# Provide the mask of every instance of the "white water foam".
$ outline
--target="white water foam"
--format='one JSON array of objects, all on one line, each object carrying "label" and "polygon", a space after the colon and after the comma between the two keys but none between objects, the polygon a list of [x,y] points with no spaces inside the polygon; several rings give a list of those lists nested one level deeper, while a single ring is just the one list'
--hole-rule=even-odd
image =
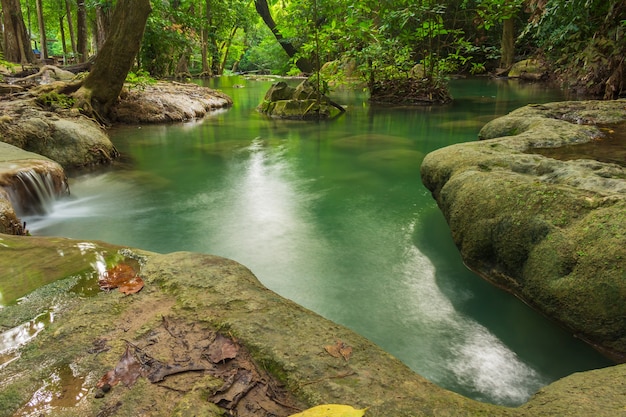
[{"label": "white water foam", "polygon": [[[408,297],[412,299],[414,312],[410,319],[409,325],[424,332],[423,337],[429,338],[430,347],[427,354],[440,357],[430,365],[426,365],[423,374],[436,382],[446,386],[458,386],[471,393],[475,398],[504,405],[520,405],[546,383],[540,374],[522,361],[519,357],[484,326],[456,311],[450,300],[441,292],[435,280],[437,270],[426,256],[413,246],[404,267],[405,280],[409,293]],[[449,376],[453,376],[455,380],[451,381]]]}]

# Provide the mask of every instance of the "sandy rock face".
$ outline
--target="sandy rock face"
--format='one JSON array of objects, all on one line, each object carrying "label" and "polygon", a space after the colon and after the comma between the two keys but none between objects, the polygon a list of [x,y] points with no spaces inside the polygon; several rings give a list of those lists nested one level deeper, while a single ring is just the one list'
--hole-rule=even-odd
[{"label": "sandy rock face", "polygon": [[211,111],[232,106],[232,99],[221,92],[193,84],[187,84],[171,82],[160,82],[153,85],[137,88],[126,89],[122,93],[118,102],[114,107],[111,117],[114,121],[128,124],[151,123],[180,122],[202,117]]},{"label": "sandy rock face", "polygon": [[453,237],[467,265],[488,280],[512,292],[619,362],[626,359],[626,235],[626,167],[585,159],[567,161],[552,159],[536,153],[537,148],[551,148],[594,141],[601,143],[604,133],[596,124],[617,123],[626,121],[626,101],[596,102],[556,103],[538,106],[526,106],[486,125],[479,134],[483,141],[450,146],[427,155],[421,168],[423,182],[429,188],[449,223]]}]

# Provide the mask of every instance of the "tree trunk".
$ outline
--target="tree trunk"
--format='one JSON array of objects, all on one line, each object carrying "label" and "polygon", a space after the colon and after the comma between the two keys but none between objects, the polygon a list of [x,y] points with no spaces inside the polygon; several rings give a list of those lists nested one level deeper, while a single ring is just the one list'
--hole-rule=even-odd
[{"label": "tree trunk", "polygon": [[72,19],[71,8],[70,0],[65,0],[66,10],[66,17],[68,25],[70,40],[72,48],[72,51],[76,56],[77,52],[76,37],[74,31],[74,27]]},{"label": "tree trunk", "polygon": [[85,0],[77,0],[77,53],[79,62],[86,62],[88,55],[88,45],[87,16],[86,11]]},{"label": "tree trunk", "polygon": [[92,112],[101,119],[108,116],[112,106],[117,99],[123,87],[124,82],[128,73],[132,67],[141,44],[148,16],[151,11],[150,0],[118,0],[112,15],[110,31],[107,39],[97,57],[95,64],[81,87],[75,94],[77,101],[77,106]]},{"label": "tree trunk", "polygon": [[228,56],[233,39],[236,34],[237,30],[239,29],[238,26],[234,26],[231,31],[227,40],[223,46],[222,59],[221,64],[219,70],[219,75],[223,74],[226,64]]},{"label": "tree trunk", "polygon": [[508,68],[514,63],[515,47],[514,18],[512,17],[507,19],[503,20],[503,29],[501,43],[501,60],[500,64],[501,68]]},{"label": "tree trunk", "polygon": [[31,47],[29,36],[24,23],[19,0],[0,0],[3,12],[4,37],[4,59],[8,61],[23,64],[30,63],[34,63],[36,59]]},{"label": "tree trunk", "polygon": [[209,34],[208,27],[210,26],[211,18],[211,0],[206,0],[205,5],[204,22],[202,26],[201,38],[202,40],[201,46],[202,62],[202,74],[206,76],[210,76],[212,75],[208,60],[208,50]]},{"label": "tree trunk", "polygon": [[[276,39],[290,58],[294,58],[298,51],[289,41],[285,40],[272,17],[268,5],[267,0],[255,0],[255,7],[257,12],[274,35]],[[297,59],[296,64],[301,71],[305,73],[312,73],[314,70],[313,66],[308,59],[302,57]]]},{"label": "tree trunk", "polygon": [[61,14],[61,16],[59,16],[59,26],[61,37],[61,42],[63,53],[63,65],[67,65],[67,53],[66,38],[64,26],[64,18]]},{"label": "tree trunk", "polygon": [[36,6],[38,25],[40,37],[40,58],[42,61],[48,59],[47,39],[46,35],[45,26],[45,22],[43,14],[43,9],[42,0],[36,0]]},{"label": "tree trunk", "polygon": [[107,1],[103,4],[98,4],[96,7],[96,46],[98,51],[100,51],[104,44],[106,40],[109,31],[111,15],[112,5],[111,1]]}]

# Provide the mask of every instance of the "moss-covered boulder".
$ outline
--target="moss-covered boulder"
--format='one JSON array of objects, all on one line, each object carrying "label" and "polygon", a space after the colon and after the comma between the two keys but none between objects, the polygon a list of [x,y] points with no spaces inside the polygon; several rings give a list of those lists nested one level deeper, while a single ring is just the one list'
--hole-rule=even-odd
[{"label": "moss-covered boulder", "polygon": [[273,84],[266,93],[262,102],[257,108],[259,112],[273,118],[297,120],[313,120],[330,119],[336,117],[344,111],[342,107],[335,103],[323,94],[319,94],[316,87],[309,80],[305,80],[296,87],[289,86],[284,80]]},{"label": "moss-covered boulder", "polygon": [[[222,258],[194,253],[155,254],[98,243],[56,238],[43,238],[0,235],[0,269],[10,273],[0,276],[0,294],[5,294],[0,313],[3,336],[21,331],[22,338],[0,338],[0,416],[23,415],[86,416],[216,416],[284,417],[311,406],[327,403],[349,404],[358,408],[369,407],[366,417],[443,416],[539,417],[556,415],[613,417],[623,411],[623,379],[626,375],[626,366],[574,375],[546,388],[522,408],[508,408],[473,401],[432,384],[364,338],[266,289],[244,265]],[[101,291],[100,282],[120,270],[123,264],[144,280],[143,290],[128,296],[117,290]],[[568,404],[577,404],[565,413],[553,413]],[[19,303],[14,300],[27,294]]]},{"label": "moss-covered boulder", "polygon": [[510,69],[508,73],[509,78],[519,78],[524,80],[535,81],[543,80],[548,78],[548,72],[547,65],[541,61],[536,59],[527,59],[515,63]]},{"label": "moss-covered boulder", "polygon": [[593,142],[601,146],[604,131],[596,125],[626,121],[626,101],[593,102],[569,102],[525,107],[487,124],[479,135],[484,141],[453,145],[426,155],[421,168],[423,182],[429,188],[448,221],[454,239],[467,265],[488,280],[511,292],[618,361],[626,360],[626,235],[626,167],[588,159],[558,160],[539,155],[536,148],[552,148],[578,143]]}]

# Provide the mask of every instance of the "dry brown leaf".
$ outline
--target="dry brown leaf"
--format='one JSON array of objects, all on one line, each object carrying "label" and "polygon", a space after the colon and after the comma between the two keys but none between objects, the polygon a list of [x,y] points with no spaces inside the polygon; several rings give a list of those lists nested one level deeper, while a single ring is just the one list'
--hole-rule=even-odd
[{"label": "dry brown leaf", "polygon": [[336,358],[343,358],[346,362],[350,359],[352,352],[352,347],[346,344],[340,340],[337,340],[335,345],[328,345],[324,347],[327,353]]},{"label": "dry brown leaf", "polygon": [[208,356],[211,361],[216,364],[224,361],[228,359],[233,359],[236,357],[239,350],[239,345],[231,339],[224,336],[218,333],[215,339],[211,344],[208,349]]},{"label": "dry brown leaf", "polygon": [[106,386],[112,387],[116,385],[120,382],[129,387],[133,385],[142,373],[142,368],[134,353],[134,349],[127,345],[125,352],[114,369],[109,371],[100,379],[96,385],[99,388],[103,388]]}]

